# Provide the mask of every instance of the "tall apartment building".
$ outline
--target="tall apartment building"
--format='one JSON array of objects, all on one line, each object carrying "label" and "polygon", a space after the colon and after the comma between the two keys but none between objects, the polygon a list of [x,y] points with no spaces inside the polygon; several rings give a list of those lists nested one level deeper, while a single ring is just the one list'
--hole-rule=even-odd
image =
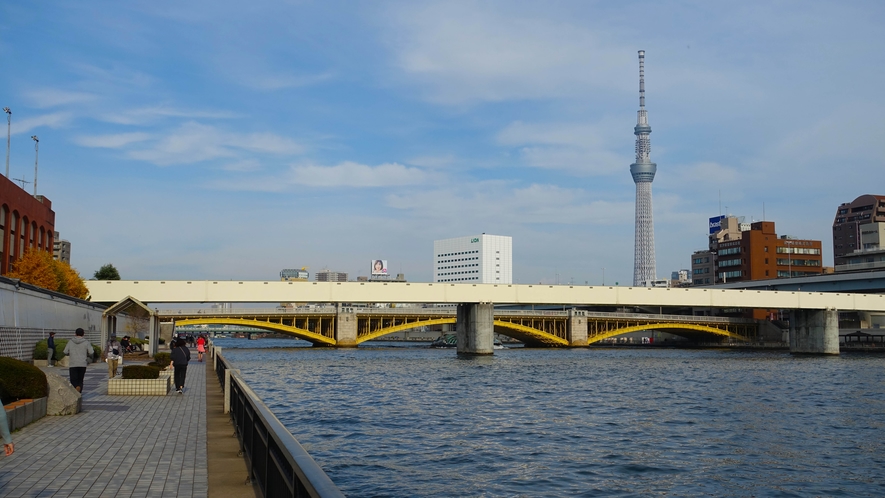
[{"label": "tall apartment building", "polygon": [[434,282],[513,284],[512,273],[512,237],[482,234],[481,235],[461,237],[434,241]]},{"label": "tall apartment building", "polygon": [[54,232],[53,257],[55,260],[64,262],[70,264],[71,260],[71,244],[69,241],[60,239],[59,232]]},{"label": "tall apartment building", "polygon": [[[885,224],[885,195],[868,195],[858,196],[853,202],[841,204],[837,209],[833,225],[833,241],[834,261],[837,271],[843,271],[849,269],[846,265],[861,263],[866,259],[875,258],[875,254],[860,254],[884,249],[879,243],[872,241],[879,229],[877,224]],[[869,241],[865,245],[862,240],[864,230],[868,232]]]},{"label": "tall apartment building", "polygon": [[315,272],[315,281],[330,282],[346,282],[348,278],[348,274],[345,272],[338,272],[326,269]]},{"label": "tall apartment building", "polygon": [[743,232],[750,230],[750,224],[744,222],[744,217],[726,216],[721,215],[709,219],[708,246],[706,250],[695,251],[692,255],[692,263],[691,267],[692,277],[692,285],[698,286],[715,284],[721,282],[717,270],[717,252],[721,243],[729,241],[740,240]]},{"label": "tall apartment building", "polygon": [[0,175],[0,274],[7,274],[16,261],[20,259],[26,250],[33,248],[50,252],[54,250],[54,229],[55,215],[49,199],[41,195],[35,196],[29,193],[4,176]]}]

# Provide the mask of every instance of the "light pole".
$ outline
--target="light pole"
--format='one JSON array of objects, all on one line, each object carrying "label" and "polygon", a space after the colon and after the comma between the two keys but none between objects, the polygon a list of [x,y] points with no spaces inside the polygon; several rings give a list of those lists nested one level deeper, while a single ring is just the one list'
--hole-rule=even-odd
[{"label": "light pole", "polygon": [[9,107],[4,107],[3,110],[7,115],[8,121],[7,147],[6,164],[6,171],[5,176],[9,179],[9,170],[10,148],[11,124],[11,111]]},{"label": "light pole", "polygon": [[605,283],[605,269],[603,266],[602,271],[602,284],[604,287]]},{"label": "light pole", "polygon": [[34,191],[34,196],[38,195],[37,194],[37,183],[38,161],[39,145],[39,141],[38,136],[34,135],[30,138],[35,141],[35,168]]}]

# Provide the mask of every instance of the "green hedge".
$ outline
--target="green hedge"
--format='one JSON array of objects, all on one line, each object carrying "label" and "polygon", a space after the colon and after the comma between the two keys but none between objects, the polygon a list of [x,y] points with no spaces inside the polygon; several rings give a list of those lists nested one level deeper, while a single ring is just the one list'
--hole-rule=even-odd
[{"label": "green hedge", "polygon": [[6,357],[0,357],[0,399],[4,405],[19,399],[35,399],[47,396],[48,392],[48,384],[45,374],[37,367],[22,361]]},{"label": "green hedge", "polygon": [[154,355],[154,361],[159,364],[164,366],[168,366],[171,361],[171,354],[167,352],[159,352]]},{"label": "green hedge", "polygon": [[[48,347],[47,340],[38,341],[35,346],[33,355],[35,360],[46,360],[48,355],[47,354]],[[67,341],[66,339],[56,339],[55,342],[56,346],[54,359],[58,360],[64,357],[63,351]]]},{"label": "green hedge", "polygon": [[[34,350],[33,356],[35,360],[46,360],[48,355],[47,354],[48,346],[46,340],[41,340],[36,343]],[[55,357],[55,361],[64,358],[64,350],[69,339],[55,339],[56,348],[55,349],[56,352]],[[95,361],[102,356],[102,347],[93,344],[93,361]]]},{"label": "green hedge", "polygon": [[131,365],[122,367],[122,379],[155,379],[159,378],[160,368],[148,365]]}]

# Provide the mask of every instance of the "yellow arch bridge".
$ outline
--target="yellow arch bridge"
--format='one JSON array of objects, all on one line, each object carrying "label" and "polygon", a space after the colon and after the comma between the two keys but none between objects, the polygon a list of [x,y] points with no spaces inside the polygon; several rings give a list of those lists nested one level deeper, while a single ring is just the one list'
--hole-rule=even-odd
[{"label": "yellow arch bridge", "polygon": [[[758,324],[753,320],[717,317],[670,315],[583,312],[579,311],[506,311],[496,310],[494,320],[495,332],[523,342],[528,346],[560,347],[589,345],[632,332],[658,330],[699,342],[720,342],[743,343],[756,341],[758,334]],[[173,320],[176,326],[199,325],[228,325],[253,328],[290,335],[310,342],[318,346],[337,346],[340,315],[335,307],[291,311],[241,310],[167,310],[160,313],[163,320]],[[455,310],[426,308],[398,308],[378,309],[353,309],[346,319],[356,315],[356,344],[380,338],[386,335],[415,328],[456,324]]]}]

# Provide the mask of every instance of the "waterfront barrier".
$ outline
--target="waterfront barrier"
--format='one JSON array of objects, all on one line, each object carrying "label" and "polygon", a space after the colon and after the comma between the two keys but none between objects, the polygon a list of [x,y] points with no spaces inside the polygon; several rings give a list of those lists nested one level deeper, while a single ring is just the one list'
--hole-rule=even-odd
[{"label": "waterfront barrier", "polygon": [[264,497],[289,497],[336,498],[345,497],[328,476],[243,379],[240,374],[221,354],[221,348],[210,344],[209,356],[219,380],[224,389],[224,411],[230,414],[251,478]]}]

